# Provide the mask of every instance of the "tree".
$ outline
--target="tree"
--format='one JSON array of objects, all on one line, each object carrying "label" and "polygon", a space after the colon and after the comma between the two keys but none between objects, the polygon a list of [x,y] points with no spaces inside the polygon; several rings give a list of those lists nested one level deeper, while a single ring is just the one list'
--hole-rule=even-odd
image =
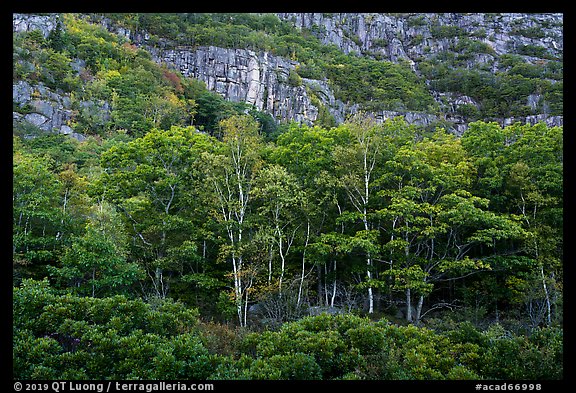
[{"label": "tree", "polygon": [[[194,241],[194,220],[203,221],[196,214],[196,204],[189,204],[198,194],[198,185],[201,180],[200,165],[202,153],[211,150],[214,142],[211,137],[196,132],[193,127],[182,127],[174,126],[167,130],[153,130],[144,136],[123,144],[117,144],[102,154],[101,164],[105,171],[95,186],[99,197],[110,201],[123,213],[130,235],[134,238],[132,254],[143,263],[148,273],[154,296],[165,297],[169,291],[171,274],[183,274],[179,260],[170,258],[172,248],[177,249],[187,241]],[[164,274],[166,269],[169,277]]]},{"label": "tree", "polygon": [[247,240],[248,218],[251,199],[251,191],[260,162],[260,154],[262,146],[262,137],[258,134],[258,123],[250,115],[235,115],[219,122],[223,134],[221,150],[215,154],[204,153],[203,159],[206,164],[207,181],[211,186],[214,194],[211,201],[214,211],[214,218],[222,225],[222,229],[227,239],[227,245],[221,247],[221,255],[232,262],[233,296],[240,325],[245,326],[247,322],[247,311],[249,295],[249,289],[253,283],[251,274],[246,275],[250,270],[244,261],[243,248]]},{"label": "tree", "polygon": [[[339,171],[342,175],[342,184],[345,189],[352,204],[362,222],[364,231],[369,231],[373,229],[373,224],[368,214],[369,204],[374,193],[373,172],[381,157],[383,148],[381,135],[373,119],[358,115],[349,120],[346,124],[354,138],[354,144],[349,147],[340,147],[335,153],[339,162]],[[367,278],[369,282],[372,278],[372,254],[366,252]],[[372,285],[368,287],[369,314],[374,312],[374,302]]]},{"label": "tree", "polygon": [[[518,246],[518,253],[530,260],[529,264],[523,264],[521,271],[512,268],[506,269],[507,277],[503,279],[515,293],[519,293],[514,297],[526,303],[527,314],[531,320],[530,324],[534,326],[543,321],[547,324],[551,324],[553,311],[561,300],[562,221],[563,183],[562,179],[563,167],[562,127],[548,127],[541,123],[533,125],[517,123],[503,128],[494,123],[474,122],[463,135],[462,144],[469,153],[472,161],[479,168],[475,192],[490,198],[492,209],[502,213],[507,212],[518,216],[526,233],[522,246]],[[514,263],[502,263],[506,266],[514,266]],[[535,309],[545,310],[539,313],[533,313]],[[540,291],[533,291],[539,287]]]},{"label": "tree", "polygon": [[92,202],[89,197],[87,191],[90,181],[87,176],[80,174],[77,165],[73,163],[63,165],[63,170],[57,174],[61,185],[61,221],[62,227],[59,237],[64,245],[69,245],[68,239],[75,234],[82,232],[86,223],[86,217],[88,217]]},{"label": "tree", "polygon": [[510,202],[515,205],[515,213],[521,216],[525,228],[529,234],[526,240],[525,253],[533,259],[533,274],[529,280],[538,282],[541,289],[540,296],[530,295],[531,290],[527,291],[528,312],[541,298],[545,306],[545,318],[537,318],[532,317],[532,325],[536,326],[544,319],[547,326],[552,324],[553,306],[559,294],[559,284],[557,279],[562,257],[561,251],[562,237],[562,175],[563,171],[562,146],[562,129],[557,127],[549,128],[542,124],[531,126],[517,124],[507,127],[513,142],[507,150],[506,158],[510,164],[506,182],[506,189],[511,198]]},{"label": "tree", "polygon": [[311,273],[306,273],[307,265],[310,261],[314,262],[310,269],[316,269],[317,277],[317,288],[318,304],[330,304],[327,298],[329,281],[334,284],[337,276],[330,270],[336,267],[335,262],[318,254],[314,249],[324,232],[342,234],[346,227],[346,222],[337,220],[344,214],[347,197],[346,193],[340,185],[338,174],[334,172],[337,162],[337,158],[333,153],[337,146],[345,146],[351,143],[352,137],[348,129],[344,127],[326,129],[319,126],[310,127],[293,124],[289,126],[288,130],[279,136],[274,149],[269,153],[269,160],[287,169],[289,173],[294,175],[305,194],[302,221],[302,234],[305,239],[301,240],[302,247],[301,251],[302,259],[299,290],[300,294],[298,304],[302,299],[301,293],[305,278]]},{"label": "tree", "polygon": [[351,118],[342,126],[348,129],[352,138],[352,144],[344,146],[338,146],[334,153],[336,160],[336,172],[341,180],[341,185],[346,192],[352,207],[352,212],[346,216],[351,219],[359,220],[362,225],[361,229],[357,234],[356,244],[365,253],[366,263],[366,273],[368,297],[368,313],[374,313],[374,297],[372,284],[373,276],[373,252],[377,252],[377,243],[370,244],[371,240],[378,241],[370,233],[376,229],[372,213],[377,205],[374,201],[380,186],[377,180],[380,176],[382,165],[390,156],[396,144],[403,144],[408,137],[412,129],[400,120],[394,120],[381,124],[376,123],[375,119],[360,113]]},{"label": "tree", "polygon": [[50,267],[51,274],[80,294],[95,297],[108,296],[112,294],[122,293],[132,285],[144,277],[144,273],[137,264],[126,260],[126,246],[127,240],[120,217],[109,204],[103,203],[94,207],[83,235],[77,235],[73,237],[71,246],[65,250],[60,268]]},{"label": "tree", "polygon": [[[410,147],[406,146],[399,149],[393,158],[386,163],[388,169],[382,179],[386,187],[379,193],[388,200],[379,213],[384,220],[383,230],[389,234],[384,247],[389,256],[389,270],[385,273],[393,279],[392,289],[404,291],[406,298],[406,320],[417,323],[421,320],[424,299],[430,294],[436,283],[463,277],[481,269],[489,269],[489,264],[482,259],[487,256],[475,257],[474,248],[482,244],[492,246],[491,255],[512,250],[500,250],[495,246],[499,241],[522,238],[523,232],[517,222],[507,215],[494,213],[488,209],[489,200],[472,195],[469,191],[474,170],[458,139],[442,130],[438,130],[430,139],[426,138]],[[449,302],[443,301],[431,308],[450,306]],[[418,299],[414,315],[412,302],[415,294]]]},{"label": "tree", "polygon": [[12,187],[13,209],[13,239],[12,248],[15,278],[31,277],[43,278],[45,264],[52,263],[56,260],[61,246],[62,224],[62,213],[60,201],[61,182],[57,175],[52,171],[53,160],[47,155],[41,156],[25,153],[15,137],[13,164],[13,183]]},{"label": "tree", "polygon": [[58,52],[63,51],[66,47],[68,43],[65,30],[63,28],[63,24],[59,17],[54,28],[54,29],[50,31],[47,37],[47,40],[51,48]]},{"label": "tree", "polygon": [[[293,245],[298,229],[303,225],[299,221],[304,202],[304,195],[294,175],[288,173],[286,169],[278,165],[272,165],[260,170],[251,191],[253,196],[259,204],[257,212],[263,221],[261,227],[264,231],[268,230],[271,234],[272,242],[280,259],[280,275],[278,279],[278,290],[281,297],[282,285],[286,268],[287,257]],[[269,269],[269,281],[272,274],[272,265]]]},{"label": "tree", "polygon": [[[325,271],[326,278],[324,284],[325,305],[332,307],[336,306],[335,301],[339,291],[339,284],[342,280],[337,273],[337,266],[344,256],[351,252],[351,243],[349,237],[342,233],[334,232],[323,233],[312,243],[309,246],[311,256],[317,260],[326,260]],[[328,277],[332,278],[331,288],[329,288]],[[329,268],[331,269],[328,275]]]},{"label": "tree", "polygon": [[505,132],[499,124],[495,122],[488,123],[480,121],[469,123],[469,128],[466,130],[461,139],[461,143],[463,147],[470,156],[472,163],[476,168],[477,174],[474,179],[473,189],[475,195],[489,199],[491,208],[500,211],[506,211],[503,191],[505,163],[504,158],[504,152],[506,145],[511,142],[507,137]]}]

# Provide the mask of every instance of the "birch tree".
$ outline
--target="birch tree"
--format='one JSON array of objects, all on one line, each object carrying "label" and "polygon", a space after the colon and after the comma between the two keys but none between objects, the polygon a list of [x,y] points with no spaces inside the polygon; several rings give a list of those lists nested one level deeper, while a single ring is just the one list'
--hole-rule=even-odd
[{"label": "birch tree", "polygon": [[374,313],[374,289],[371,283],[375,279],[374,272],[374,259],[373,250],[377,249],[376,244],[369,244],[371,239],[377,240],[372,232],[378,229],[375,225],[373,213],[376,206],[377,193],[380,186],[378,181],[383,164],[391,155],[395,147],[414,137],[413,133],[414,129],[410,127],[401,119],[392,119],[380,124],[375,119],[361,113],[348,120],[343,126],[350,131],[352,143],[346,146],[338,146],[334,154],[336,161],[336,172],[341,180],[341,185],[345,190],[352,208],[351,218],[356,218],[361,224],[361,229],[357,234],[356,243],[364,249],[366,264],[366,277],[368,297],[368,313]]},{"label": "birch tree", "polygon": [[295,179],[305,195],[304,200],[303,214],[300,220],[302,238],[300,279],[298,305],[303,301],[303,291],[304,281],[315,268],[317,275],[317,289],[318,303],[322,305],[323,299],[322,293],[327,294],[326,288],[333,264],[329,261],[317,257],[317,252],[308,253],[308,249],[317,242],[317,238],[327,231],[335,231],[342,233],[345,227],[345,222],[335,222],[344,213],[347,197],[342,187],[335,171],[337,158],[333,153],[336,146],[350,145],[352,139],[348,130],[343,127],[328,129],[317,126],[312,127],[291,125],[289,129],[278,137],[275,149],[270,154],[272,162],[285,168]]},{"label": "birch tree", "polygon": [[222,229],[227,241],[225,246],[221,247],[221,254],[232,264],[233,297],[240,325],[245,326],[247,322],[247,306],[249,299],[249,289],[252,285],[252,274],[248,274],[249,270],[244,257],[243,247],[248,240],[248,220],[250,212],[251,200],[251,191],[256,173],[261,160],[259,156],[262,145],[262,139],[258,132],[258,123],[251,117],[247,115],[237,115],[224,120],[219,123],[223,133],[222,146],[221,151],[215,154],[205,154],[207,181],[213,191],[213,210],[214,218],[222,225]]},{"label": "birch tree", "polygon": [[272,165],[260,170],[255,186],[252,190],[252,194],[259,204],[257,212],[262,220],[261,224],[264,228],[268,228],[272,234],[271,239],[273,243],[271,250],[276,250],[280,263],[280,272],[278,278],[278,291],[281,297],[282,291],[282,286],[286,270],[287,257],[293,248],[297,233],[302,225],[300,221],[304,199],[304,195],[294,176],[288,173],[286,169],[278,165]]}]

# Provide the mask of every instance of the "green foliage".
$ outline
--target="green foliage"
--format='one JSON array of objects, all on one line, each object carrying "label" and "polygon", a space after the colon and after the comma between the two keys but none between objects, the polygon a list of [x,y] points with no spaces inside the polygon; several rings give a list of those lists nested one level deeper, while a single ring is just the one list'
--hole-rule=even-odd
[{"label": "green foliage", "polygon": [[116,293],[130,287],[134,283],[143,278],[143,272],[137,264],[125,261],[126,249],[126,239],[117,214],[108,207],[105,211],[102,205],[87,225],[84,235],[73,238],[70,247],[66,249],[62,258],[62,268],[49,268],[57,277],[63,280],[70,287],[82,294],[94,296],[104,296]]},{"label": "green foliage", "polygon": [[495,378],[528,379],[557,379],[562,378],[563,372],[561,368],[555,368],[551,364],[562,364],[560,358],[563,353],[562,344],[562,333],[555,329],[546,329],[546,337],[542,337],[543,330],[536,331],[530,338],[524,337],[506,337],[500,326],[495,326],[492,330],[485,333],[489,338],[490,345],[484,356],[484,365],[482,372]]},{"label": "green foliage", "polygon": [[[485,331],[479,331],[470,324],[462,324],[459,328],[442,333],[423,328],[394,326],[385,321],[375,322],[349,314],[332,316],[324,314],[316,317],[308,317],[285,325],[277,332],[267,332],[246,336],[245,341],[253,342],[256,362],[245,368],[252,370],[253,364],[259,364],[261,371],[257,376],[263,379],[269,378],[284,379],[287,375],[269,370],[270,365],[278,366],[280,360],[292,356],[315,360],[311,367],[319,366],[324,379],[330,378],[395,379],[506,379],[513,375],[519,379],[536,377],[557,379],[561,374],[561,366],[554,369],[547,368],[543,373],[532,373],[536,366],[522,368],[520,364],[530,358],[544,361],[547,367],[562,356],[561,337],[555,329],[545,329],[535,333],[530,339],[499,335],[497,326]],[[501,353],[500,359],[511,365],[506,369],[499,369],[493,362],[495,353]],[[502,352],[521,342],[526,346],[518,352]],[[307,374],[297,379],[307,379],[311,374]],[[546,340],[539,335],[546,332]],[[539,343],[536,347],[528,342]]]},{"label": "green foliage", "polygon": [[431,33],[433,37],[438,38],[449,38],[460,37],[466,34],[464,30],[460,26],[444,25],[433,25],[431,29]]},{"label": "green foliage", "polygon": [[369,111],[394,110],[422,110],[433,104],[432,98],[418,79],[409,69],[404,66],[390,62],[377,61],[348,55],[337,57],[327,68],[327,75],[335,88],[335,97],[345,102],[357,103],[362,105],[364,110]]},{"label": "green foliage", "polygon": [[[220,120],[233,114],[237,114],[244,110],[243,106],[224,101],[219,95],[207,91],[204,86],[196,86],[193,80],[185,80],[181,76],[154,63],[146,51],[138,49],[121,38],[90,22],[90,18],[65,13],[55,29],[50,34],[47,46],[42,37],[19,35],[15,37],[15,48],[17,55],[14,59],[15,70],[18,77],[31,82],[41,81],[51,88],[72,92],[76,98],[86,101],[98,100],[107,102],[110,106],[110,116],[103,118],[90,112],[86,107],[81,107],[73,120],[74,126],[89,134],[123,130],[134,136],[142,136],[153,128],[169,128],[173,125],[191,125],[195,117],[197,104],[201,107],[196,118],[198,126],[214,133]],[[72,68],[73,61],[81,67],[77,72]],[[29,63],[28,58],[39,59],[36,63]]]},{"label": "green foliage", "polygon": [[25,280],[21,288],[14,288],[14,365],[14,377],[20,379],[58,379],[62,378],[85,379],[205,379],[212,370],[212,359],[202,344],[196,329],[198,314],[195,310],[185,308],[182,304],[166,300],[148,304],[140,300],[129,300],[123,296],[108,297],[103,299],[78,297],[71,295],[59,295],[44,282]]},{"label": "green foliage", "polygon": [[205,90],[196,96],[195,100],[198,105],[198,111],[195,119],[198,126],[202,129],[209,131],[214,135],[220,135],[220,130],[218,129],[220,121],[232,116],[241,114],[243,109],[243,104],[235,104],[225,100],[218,94]]},{"label": "green foliage", "polygon": [[301,86],[301,77],[320,79],[327,78],[335,88],[337,98],[363,105],[366,110],[396,110],[400,109],[415,110],[422,110],[434,105],[434,101],[423,85],[408,66],[342,54],[330,47],[323,46],[316,37],[305,32],[300,33],[286,22],[278,19],[275,15],[267,14],[136,14],[131,16],[113,15],[113,19],[132,28],[142,28],[157,36],[170,39],[173,45],[215,46],[231,48],[244,48],[264,50],[276,55],[299,61],[300,65],[297,71],[290,70],[288,83],[293,86]]},{"label": "green foliage", "polygon": [[185,128],[174,126],[167,130],[154,129],[143,137],[135,139],[125,144],[117,144],[101,155],[103,169],[107,170],[95,183],[95,192],[107,194],[109,199],[123,215],[125,220],[135,225],[129,225],[129,234],[138,238],[141,246],[132,248],[132,256],[138,255],[140,262],[152,278],[152,290],[159,295],[166,296],[165,289],[164,270],[173,274],[184,275],[190,273],[194,262],[198,262],[197,248],[193,234],[188,232],[197,218],[186,212],[197,208],[197,203],[189,203],[202,194],[197,185],[204,180],[200,170],[202,154],[213,150],[215,142],[213,138],[197,132],[191,127]]},{"label": "green foliage", "polygon": [[62,215],[60,208],[60,196],[61,182],[51,168],[54,163],[48,155],[39,156],[27,153],[16,148],[13,159],[13,254],[14,272],[16,276],[25,277],[34,277],[42,275],[44,266],[55,260],[61,247],[61,242],[57,235],[64,229],[61,221]]},{"label": "green foliage", "polygon": [[[552,115],[562,115],[562,99],[554,95],[562,85],[562,81],[546,81],[547,78],[558,79],[558,73],[551,71],[561,66],[554,59],[534,64],[527,63],[512,55],[506,54],[501,56],[500,66],[502,70],[495,73],[485,70],[455,66],[449,67],[436,61],[431,62],[425,61],[422,65],[422,69],[427,78],[431,81],[431,87],[435,90],[446,92],[451,92],[472,97],[479,105],[478,117],[486,120],[513,117],[523,117],[533,114],[541,113],[542,107],[537,107],[535,111],[525,107],[529,96],[533,94],[541,94],[545,96]],[[482,52],[481,48],[471,49],[475,53]]]},{"label": "green foliage", "polygon": [[294,70],[290,70],[289,73],[288,79],[288,83],[290,86],[297,87],[302,85],[302,80],[300,76]]},{"label": "green foliage", "polygon": [[266,359],[253,359],[243,355],[239,360],[220,363],[216,371],[211,377],[217,379],[248,380],[316,380],[321,379],[320,369],[318,365],[311,356],[301,353],[294,353],[296,354],[274,355]]},{"label": "green foliage", "polygon": [[[84,142],[30,128],[15,128],[13,140],[13,354],[15,378],[30,379],[562,379],[563,213],[563,127],[473,121],[460,139],[436,125],[421,129],[400,118],[377,122],[361,113],[336,126],[326,107],[316,125],[283,124],[244,104],[228,102],[201,83],[154,63],[149,54],[97,25],[101,15],[66,15],[46,40],[39,31],[14,35],[14,78],[70,92],[73,110],[70,124],[92,134]],[[313,31],[297,31],[271,14],[117,14],[108,16],[134,31],[151,31],[150,43],[168,37],[175,43],[194,37],[193,45],[215,45],[263,49],[299,62],[289,81],[297,87],[304,76],[327,80],[339,97],[368,109],[428,110],[435,105],[424,84],[406,65],[362,58],[320,45]],[[495,56],[484,44],[454,27],[436,28],[432,34],[450,39],[454,55],[447,52],[417,65],[436,89],[470,96],[481,105],[457,109],[470,120],[532,114],[525,105],[529,95],[539,94],[536,111],[562,112],[562,67],[556,59],[528,64],[521,55],[499,55],[496,73],[465,67],[476,53]],[[311,306],[334,313],[302,317]],[[368,318],[364,316],[370,295],[377,299]],[[425,21],[410,15],[408,21],[416,27]],[[14,110],[24,115],[34,108],[14,106]],[[379,319],[385,313],[402,327]],[[93,109],[105,102],[110,106],[101,113]]]},{"label": "green foliage", "polygon": [[257,345],[257,356],[270,358],[277,354],[303,353],[312,356],[320,367],[323,379],[337,378],[354,370],[354,366],[361,359],[358,350],[353,350],[347,343],[343,335],[346,328],[351,324],[358,324],[361,319],[351,316],[333,317],[325,314],[317,317],[308,317],[296,322],[283,326],[279,332],[266,332],[262,334]]}]

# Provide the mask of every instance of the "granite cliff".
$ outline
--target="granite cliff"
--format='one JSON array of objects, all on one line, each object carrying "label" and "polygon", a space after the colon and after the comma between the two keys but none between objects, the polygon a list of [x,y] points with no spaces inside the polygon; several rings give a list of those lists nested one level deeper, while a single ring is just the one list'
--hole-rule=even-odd
[{"label": "granite cliff", "polygon": [[[438,59],[438,54],[447,53],[463,42],[480,46],[483,50],[463,56],[464,68],[480,67],[486,70],[497,70],[500,56],[509,53],[519,54],[529,63],[544,62],[551,58],[561,59],[563,51],[562,14],[363,14],[279,13],[278,17],[299,29],[310,31],[324,43],[334,45],[346,53],[354,52],[367,57],[408,64],[417,75],[422,75],[421,65],[426,61]],[[165,64],[187,76],[204,81],[209,89],[234,102],[245,102],[281,121],[291,120],[312,125],[317,119],[321,105],[338,122],[342,122],[347,115],[360,109],[358,105],[336,99],[329,83],[325,80],[300,78],[296,84],[290,77],[298,69],[298,62],[266,52],[240,48],[227,48],[206,46],[157,45],[145,31],[131,31],[104,19],[100,22],[109,29],[148,51],[156,62]],[[423,111],[379,111],[373,115],[380,120],[401,115],[410,123],[425,125],[442,120],[457,134],[466,129],[466,119],[459,115],[457,110],[460,105],[478,106],[478,102],[468,96],[436,91],[430,86],[430,93],[441,108],[440,113],[427,113]],[[46,128],[55,128],[60,132],[72,133],[60,119],[66,118],[66,99],[44,89],[36,90],[41,96],[34,101],[30,98],[29,87],[19,81],[14,83],[13,100],[20,105],[32,102],[32,112],[23,117],[15,113],[15,120],[24,119]],[[56,15],[13,14],[13,32],[39,29],[45,37],[56,27]],[[519,118],[502,119],[503,125],[518,121],[532,123],[543,121],[550,125],[563,125],[563,116],[537,113]],[[106,103],[85,103],[105,118],[108,108]],[[525,104],[533,109],[542,104],[542,97],[533,93]],[[521,48],[539,48],[537,53],[522,52]],[[50,111],[46,111],[47,102],[55,103]]]}]

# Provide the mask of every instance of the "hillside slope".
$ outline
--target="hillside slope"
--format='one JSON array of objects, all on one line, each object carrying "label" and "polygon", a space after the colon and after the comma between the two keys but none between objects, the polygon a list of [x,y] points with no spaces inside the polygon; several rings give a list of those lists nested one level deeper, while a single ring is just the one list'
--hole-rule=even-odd
[{"label": "hillside slope", "polygon": [[[504,126],[517,121],[533,124],[542,121],[551,126],[562,125],[562,61],[563,57],[562,14],[304,14],[134,14],[78,15],[85,21],[114,33],[119,40],[146,51],[154,62],[187,77],[203,82],[208,90],[233,103],[242,103],[270,116],[278,123],[292,121],[304,124],[336,125],[343,122],[347,116],[360,110],[371,112],[379,121],[401,115],[410,123],[432,128],[439,124],[459,134],[465,130],[469,122],[477,120],[497,120]],[[13,32],[22,32],[37,29],[46,37],[56,28],[58,15],[15,15],[13,19]],[[14,93],[16,102],[21,106],[31,103],[27,93]],[[33,114],[26,114],[29,121],[41,126],[50,122]],[[98,106],[113,110],[113,104],[104,100]],[[69,133],[77,131],[65,129],[56,121],[54,128]],[[28,89],[15,80],[15,92]],[[76,69],[80,75],[83,60],[79,58]],[[46,119],[51,116],[38,110]]]}]

